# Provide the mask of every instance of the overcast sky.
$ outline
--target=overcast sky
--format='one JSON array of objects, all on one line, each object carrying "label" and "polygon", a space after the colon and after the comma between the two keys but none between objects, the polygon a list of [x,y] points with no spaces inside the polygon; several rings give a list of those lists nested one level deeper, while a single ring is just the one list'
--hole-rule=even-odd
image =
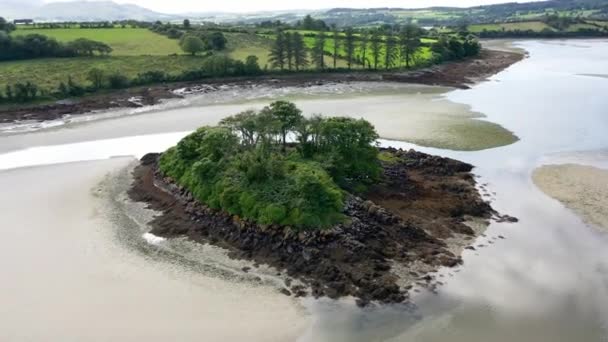
[{"label": "overcast sky", "polygon": [[[393,7],[414,8],[434,6],[451,6],[466,7],[487,4],[508,2],[508,0],[312,0],[300,1],[278,0],[113,0],[119,3],[131,3],[164,13],[202,12],[215,11],[238,12],[244,12],[274,10],[301,9],[321,9],[337,7],[363,8],[376,7]],[[46,2],[67,1],[69,0],[44,0]]]}]

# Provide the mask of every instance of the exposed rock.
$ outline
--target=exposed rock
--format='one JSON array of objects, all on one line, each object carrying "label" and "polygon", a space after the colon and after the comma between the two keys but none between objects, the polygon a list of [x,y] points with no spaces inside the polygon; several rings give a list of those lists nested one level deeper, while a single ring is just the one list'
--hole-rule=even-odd
[{"label": "exposed rock", "polygon": [[[299,231],[293,228],[274,225],[261,225],[208,207],[194,199],[191,193],[160,173],[157,168],[158,153],[143,156],[140,166],[135,169],[133,186],[129,193],[132,199],[148,203],[149,207],[163,213],[151,222],[153,235],[166,237],[185,236],[202,243],[209,243],[228,249],[231,257],[250,260],[257,264],[267,264],[306,285],[314,297],[326,296],[332,298],[355,296],[359,305],[366,305],[373,301],[388,303],[402,302],[407,299],[407,287],[398,286],[399,277],[393,271],[391,265],[396,263],[407,268],[415,262],[422,262],[435,269],[442,266],[453,267],[462,263],[462,259],[449,251],[442,239],[453,234],[474,234],[464,223],[464,215],[488,218],[495,213],[488,204],[482,201],[476,189],[471,165],[454,160],[432,156],[417,152],[389,149],[397,158],[397,162],[383,164],[385,179],[362,197],[346,195],[344,210],[348,223],[340,224],[325,230]],[[306,288],[298,285],[288,290],[282,288],[281,293],[298,297],[307,295]],[[420,275],[412,270],[411,274],[430,282],[432,278],[428,275]],[[285,282],[286,287],[291,287],[291,279]]]}]

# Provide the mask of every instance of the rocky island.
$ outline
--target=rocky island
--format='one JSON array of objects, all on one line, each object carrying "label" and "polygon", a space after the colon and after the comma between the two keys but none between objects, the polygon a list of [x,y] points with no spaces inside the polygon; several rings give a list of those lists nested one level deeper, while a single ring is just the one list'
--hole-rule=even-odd
[{"label": "rocky island", "polygon": [[259,112],[249,111],[224,119],[218,127],[202,127],[162,154],[152,153],[144,156],[135,171],[130,197],[162,213],[151,222],[152,234],[168,238],[186,236],[195,241],[219,246],[229,250],[232,257],[272,266],[289,277],[282,292],[288,295],[338,298],[353,295],[361,306],[371,302],[396,303],[405,301],[414,282],[431,282],[428,273],[442,266],[454,267],[462,262],[459,253],[477,233],[467,222],[477,219],[486,221],[496,214],[478,193],[470,164],[413,151],[377,148],[374,144],[378,137],[373,126],[364,120],[315,116],[305,119],[293,103],[278,100]]}]

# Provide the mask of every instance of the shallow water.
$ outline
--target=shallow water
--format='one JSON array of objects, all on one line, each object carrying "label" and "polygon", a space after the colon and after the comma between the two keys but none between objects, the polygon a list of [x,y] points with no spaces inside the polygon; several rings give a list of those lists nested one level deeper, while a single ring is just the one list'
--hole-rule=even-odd
[{"label": "shallow water", "polygon": [[[212,311],[228,302],[228,308],[240,313],[247,320],[259,315],[257,334],[275,317],[275,311],[253,306],[258,295],[277,307],[297,326],[273,330],[289,340],[302,324],[309,327],[299,331],[300,341],[608,341],[608,236],[586,226],[579,217],[539,191],[531,181],[531,171],[541,164],[567,161],[603,167],[608,166],[608,79],[582,74],[606,74],[608,70],[608,40],[579,41],[521,42],[517,44],[530,52],[529,58],[470,90],[459,90],[448,93],[445,102],[459,103],[514,132],[521,140],[512,145],[478,152],[458,152],[429,148],[419,148],[425,151],[457,158],[475,164],[480,184],[487,183],[493,205],[498,211],[520,218],[517,224],[493,223],[475,245],[486,245],[464,253],[464,267],[441,271],[437,278],[445,283],[436,295],[424,292],[413,296],[416,307],[396,306],[359,309],[350,301],[303,300],[308,313],[297,310],[298,305],[278,295],[271,296],[272,286],[252,287],[264,294],[242,296],[243,304],[228,300],[242,297],[217,289],[219,299],[206,306]],[[106,171],[113,168],[90,162],[0,172],[4,195],[1,215],[10,214],[12,225],[2,224],[2,231],[15,230],[4,239],[18,243],[2,252],[2,274],[5,290],[0,292],[1,302],[10,299],[0,312],[4,336],[25,338],[24,327],[55,336],[81,336],[88,326],[72,330],[65,320],[51,325],[43,321],[52,308],[62,312],[58,302],[65,293],[43,287],[20,290],[21,282],[40,282],[50,278],[36,276],[40,253],[57,255],[57,262],[46,266],[44,275],[74,264],[82,264],[75,274],[92,272],[88,285],[100,292],[111,280],[110,273],[99,272],[99,268],[123,267],[121,257],[108,258],[103,266],[96,262],[86,267],[88,259],[75,262],[88,249],[47,249],[55,243],[60,247],[81,239],[83,235],[72,235],[75,228],[60,227],[62,220],[68,220],[71,210],[56,215],[53,232],[45,230],[45,219],[28,218],[27,229],[14,229],[31,208],[39,208],[48,200],[56,201],[56,209],[71,208],[65,201],[80,201],[50,190],[60,186],[88,186],[59,175]],[[137,155],[171,145],[201,120],[216,120],[243,105],[201,107],[198,115],[187,108],[78,124],[28,134],[1,137],[0,169],[102,158],[120,155]],[[166,326],[150,325],[150,333],[183,332],[187,336],[218,337],[227,326],[219,324],[209,335],[191,326],[194,322],[183,316],[198,308],[166,291],[154,307],[145,307],[144,315],[173,313]],[[146,275],[162,283],[169,278],[189,288],[188,296],[208,297],[208,288],[196,286],[195,273],[169,275],[161,260],[144,259],[136,262]],[[121,287],[110,286],[116,292],[103,304],[108,313],[112,304],[119,305],[125,293],[137,293],[141,300],[155,300],[153,291],[140,292],[142,284],[130,280]],[[134,337],[137,331],[136,306],[125,314],[118,311],[110,323],[121,317],[125,320],[124,336],[97,332],[104,337]],[[72,283],[76,294],[83,285],[82,278],[72,273],[51,277],[59,284]],[[121,256],[139,255],[129,246],[116,247],[105,238],[95,251],[119,250]],[[34,290],[45,309],[32,319],[28,294]],[[95,310],[96,306],[77,296],[69,300],[83,313]],[[21,260],[33,274],[20,278],[12,260]],[[9,201],[22,190],[19,184],[37,184],[31,191],[21,194],[21,201]],[[211,276],[219,284],[249,288],[248,282],[226,281]],[[158,249],[178,253],[180,247],[160,241]],[[356,94],[349,94],[338,101],[356,103],[362,98]],[[197,255],[197,246],[184,246],[185,256]],[[394,128],[408,130],[407,122],[391,120]],[[406,143],[383,140],[382,145],[412,147]],[[21,251],[18,247],[33,237],[36,244]],[[40,180],[60,179],[51,188]],[[198,316],[201,320],[212,319],[209,311]],[[54,335],[58,328],[75,334]],[[316,102],[314,109],[321,111],[324,99]],[[83,237],[93,245],[99,236]],[[40,197],[22,209],[29,197]],[[236,337],[227,329],[224,335],[230,340]],[[58,168],[56,173],[39,171]],[[398,100],[386,106],[400,106]],[[140,272],[131,267],[127,274]],[[155,136],[139,135],[172,132]],[[100,174],[87,175],[89,180]]]}]

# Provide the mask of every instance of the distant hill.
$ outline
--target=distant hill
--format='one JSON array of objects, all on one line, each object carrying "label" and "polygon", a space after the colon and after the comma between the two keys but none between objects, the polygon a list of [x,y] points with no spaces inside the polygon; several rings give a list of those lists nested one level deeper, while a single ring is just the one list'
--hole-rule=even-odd
[{"label": "distant hill", "polygon": [[170,15],[157,12],[136,5],[126,4],[120,4],[110,1],[84,1],[56,2],[44,4],[40,2],[32,1],[25,1],[7,0],[0,0],[0,16],[4,16],[12,19],[21,18],[31,18],[40,21],[107,21],[131,19],[144,21],[167,20],[179,19],[181,16]]}]

